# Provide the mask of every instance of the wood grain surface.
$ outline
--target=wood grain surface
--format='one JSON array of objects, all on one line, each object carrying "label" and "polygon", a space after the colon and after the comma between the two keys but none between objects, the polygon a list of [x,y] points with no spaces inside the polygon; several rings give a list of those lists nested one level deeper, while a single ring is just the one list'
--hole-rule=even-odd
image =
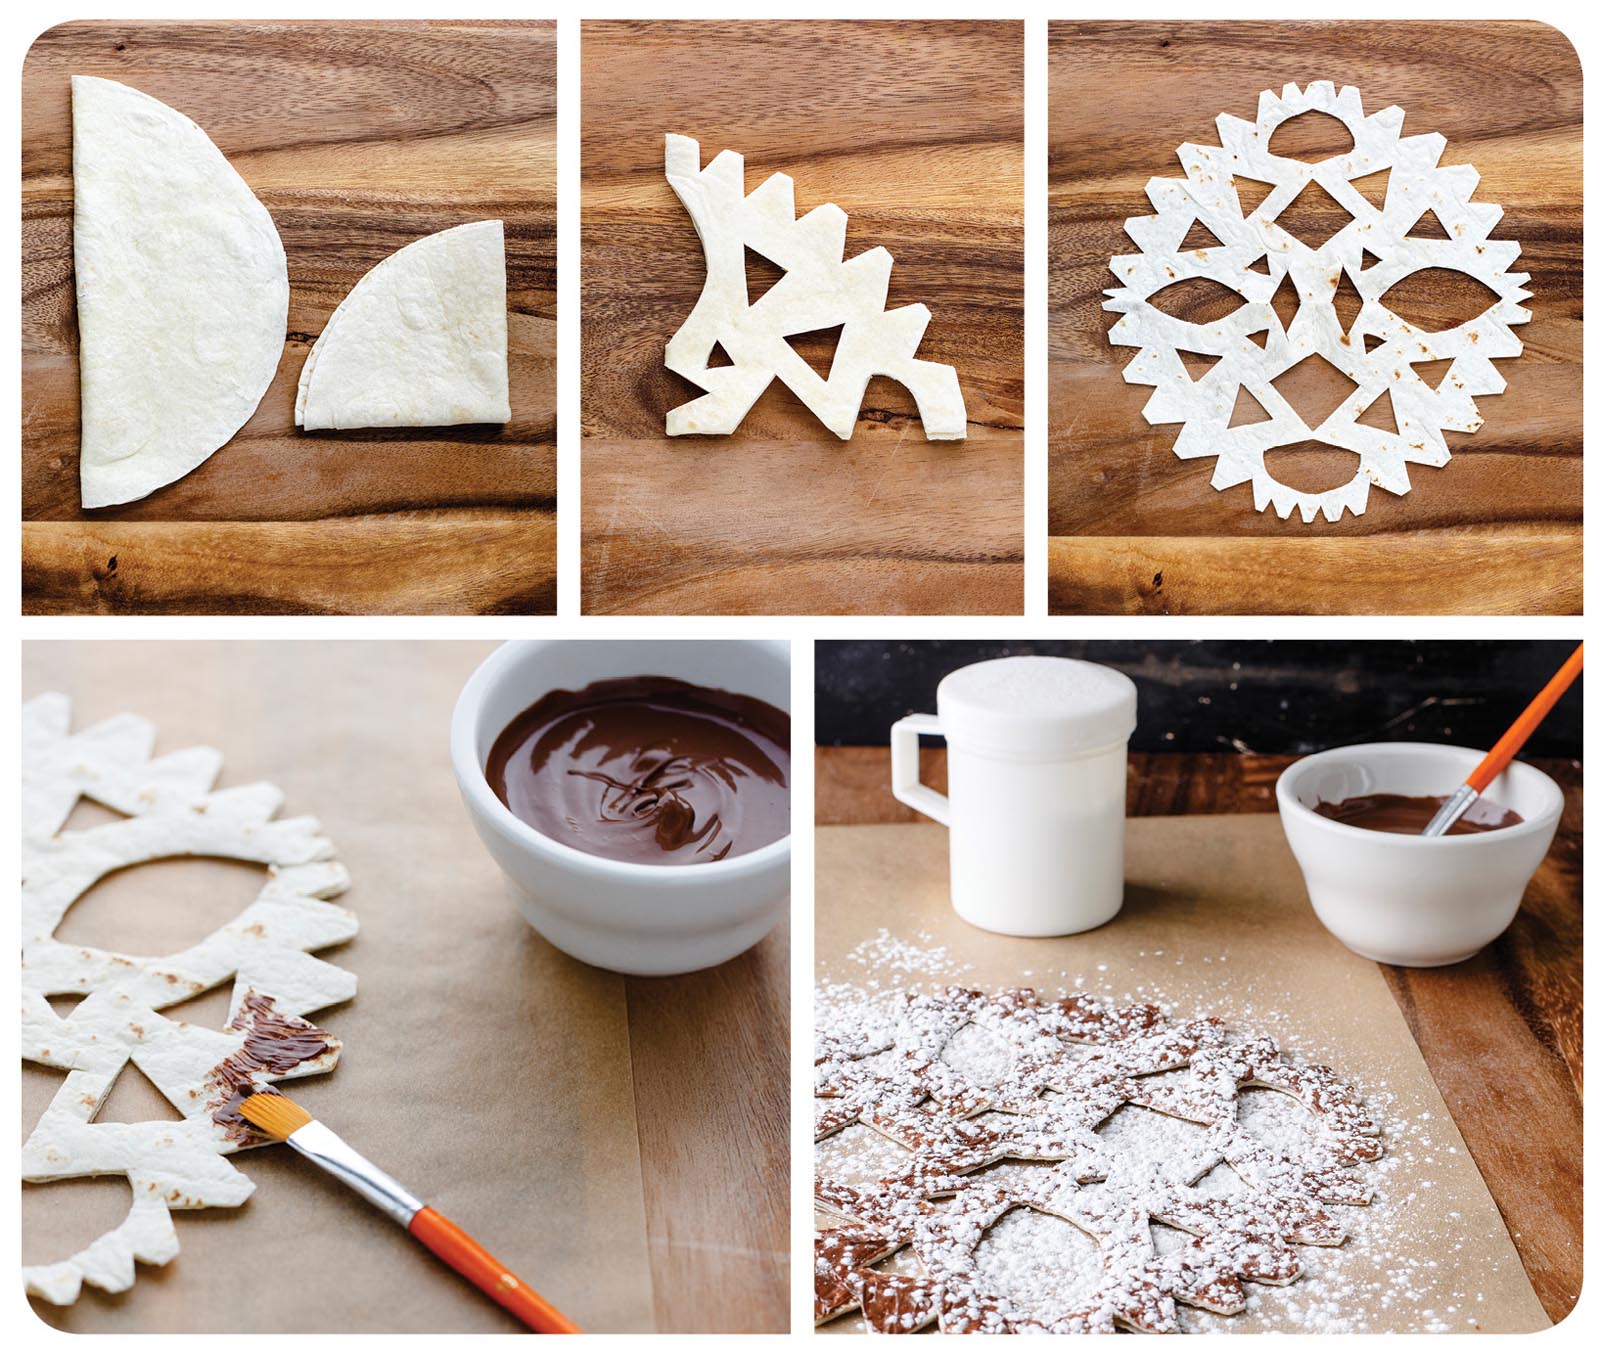
[{"label": "wood grain surface", "polygon": [[[583,601],[585,612],[726,613],[1008,613],[1022,610],[1022,264],[1023,100],[1021,23],[811,22],[586,23],[583,27]],[[700,392],[663,368],[663,346],[693,308],[705,275],[696,231],[663,177],[664,133],[699,139],[705,161],[727,147],[745,155],[747,192],[777,171],[794,177],[798,212],[832,201],[849,213],[848,256],[881,244],[895,257],[888,306],[925,302],[933,316],[918,356],[957,366],[969,415],[966,441],[927,443],[908,392],[882,377],[870,384],[852,440],[840,442],[776,381],[731,437],[667,439],[665,413]]]},{"label": "wood grain surface", "polygon": [[[1553,846],[1529,887],[1515,922],[1493,945],[1463,964],[1432,970],[1380,966],[1453,1117],[1495,1199],[1536,1292],[1553,1322],[1572,1311],[1582,1284],[1582,1090],[1583,1086],[1582,765],[1568,761],[1533,760],[1562,786],[1567,802]],[[1131,754],[1128,765],[1129,815],[1276,813],[1274,784],[1292,757],[1260,754]],[[816,750],[816,815],[817,826],[921,821],[889,792],[889,750],[881,747],[829,747]],[[923,749],[922,780],[937,790],[947,787],[944,749]]]},{"label": "wood grain surface", "polygon": [[657,1329],[664,1332],[768,1332],[788,1330],[790,1286],[789,1095],[790,977],[789,927],[787,922],[753,950],[711,971],[667,979],[627,978],[628,1025]]},{"label": "wood grain surface", "polygon": [[[22,400],[23,609],[28,612],[550,612],[555,604],[555,32],[554,23],[114,23],[62,24],[37,39],[23,67]],[[287,253],[291,294],[285,357],[259,409],[234,438],[191,474],[136,503],[86,513],[79,507],[77,339],[73,279],[70,75],[114,78],[166,102],[200,124],[271,212]],[[434,231],[485,217],[505,221],[512,419],[506,426],[301,433],[292,426],[295,388],[304,358],[335,307],[368,270],[403,245]]]},{"label": "wood grain surface", "polygon": [[[1572,46],[1554,29],[1534,23],[1091,23],[1050,25],[1050,608],[1056,613],[1575,613],[1581,611],[1582,282],[1581,70]],[[1134,249],[1122,223],[1151,210],[1144,189],[1150,177],[1182,174],[1174,152],[1181,141],[1214,144],[1217,113],[1254,118],[1259,91],[1318,79],[1359,86],[1368,112],[1396,103],[1406,111],[1405,133],[1439,132],[1449,140],[1442,164],[1474,164],[1483,178],[1477,197],[1505,208],[1494,236],[1521,242],[1519,269],[1530,273],[1532,321],[1517,328],[1525,354],[1498,364],[1508,383],[1504,395],[1478,399],[1485,426],[1475,435],[1446,433],[1454,457],[1444,468],[1410,467],[1413,489],[1402,497],[1374,490],[1364,515],[1310,525],[1255,511],[1249,485],[1219,492],[1210,487],[1214,460],[1180,461],[1171,451],[1179,425],[1148,425],[1141,412],[1153,388],[1124,384],[1121,371],[1136,350],[1108,343],[1113,315],[1100,309],[1111,256]],[[1354,458],[1327,448],[1286,452],[1273,471],[1313,492],[1349,479]],[[1308,143],[1288,151],[1315,157],[1320,128],[1284,127]]]}]

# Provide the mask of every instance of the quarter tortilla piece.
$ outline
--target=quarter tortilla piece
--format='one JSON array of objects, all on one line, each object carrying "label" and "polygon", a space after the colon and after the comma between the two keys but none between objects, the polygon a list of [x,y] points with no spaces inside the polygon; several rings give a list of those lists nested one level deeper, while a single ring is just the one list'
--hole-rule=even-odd
[{"label": "quarter tortilla piece", "polygon": [[207,135],[190,119],[144,93],[110,80],[76,75],[72,80],[75,272],[80,340],[81,433],[80,478],[83,507],[94,508],[137,500],[191,472],[233,436],[257,408],[277,369],[285,341],[289,290],[284,250],[270,215]]},{"label": "quarter tortilla piece", "polygon": [[295,423],[308,430],[384,427],[429,427],[477,423],[503,423],[509,419],[504,231],[502,221],[471,222],[415,241],[386,258],[367,273],[338,306],[311,350],[299,377]]}]

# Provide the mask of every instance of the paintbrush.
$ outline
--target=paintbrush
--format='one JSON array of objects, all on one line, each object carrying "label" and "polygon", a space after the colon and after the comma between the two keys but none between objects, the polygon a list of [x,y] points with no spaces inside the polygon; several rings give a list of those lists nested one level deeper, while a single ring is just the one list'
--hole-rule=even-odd
[{"label": "paintbrush", "polygon": [[252,1094],[238,1108],[244,1119],[277,1140],[284,1142],[337,1178],[396,1221],[431,1252],[538,1333],[577,1333],[580,1329],[447,1218],[429,1206],[350,1147],[332,1131],[289,1098],[274,1092]]},{"label": "paintbrush", "polygon": [[1445,802],[1425,827],[1422,835],[1426,837],[1443,836],[1506,768],[1558,700],[1575,681],[1583,666],[1583,647],[1581,643],[1529,705],[1517,718],[1463,783]]}]

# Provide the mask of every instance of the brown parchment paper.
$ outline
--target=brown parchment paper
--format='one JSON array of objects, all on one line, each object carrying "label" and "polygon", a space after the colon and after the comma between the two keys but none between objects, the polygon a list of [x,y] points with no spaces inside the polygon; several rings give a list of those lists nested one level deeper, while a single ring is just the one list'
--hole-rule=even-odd
[{"label": "brown parchment paper", "polygon": [[[24,646],[23,696],[59,689],[74,699],[74,728],[128,710],[157,722],[158,754],[202,742],[224,752],[221,786],[268,779],[287,792],[283,813],[316,815],[353,878],[341,901],[360,917],[359,937],[322,955],[359,976],[358,996],[312,1017],[345,1041],[334,1073],[285,1085],[290,1095],[469,1232],[586,1329],[644,1331],[652,1324],[652,1297],[623,980],[566,958],[527,928],[460,806],[448,758],[448,720],[459,689],[491,644],[41,642]],[[243,1208],[175,1213],[182,1253],[165,1267],[141,1266],[133,1289],[114,1297],[87,1286],[75,1306],[34,1305],[45,1320],[74,1331],[517,1332],[521,1327],[369,1206],[277,1144],[233,1157],[257,1188]],[[176,948],[229,919],[259,886],[255,869],[212,861],[144,865],[103,882],[74,906],[59,934],[136,950]],[[127,1185],[107,1180],[23,1186],[23,1261],[60,1259],[85,1245],[126,1211]],[[119,1079],[100,1119],[145,1119],[170,1113],[156,1091],[130,1068]],[[24,1135],[62,1075],[23,1064]],[[196,1000],[191,1018],[218,1026],[226,1015],[226,990]]]},{"label": "brown parchment paper", "polygon": [[[936,825],[836,827],[818,829],[816,961],[819,981],[914,989],[954,982],[980,987],[1023,986],[1173,1003],[1175,1014],[1213,1014],[1277,1038],[1286,1049],[1330,1065],[1380,1105],[1386,1125],[1386,1158],[1371,1211],[1389,1211],[1381,1225],[1359,1208],[1340,1213],[1351,1235],[1336,1260],[1341,1283],[1394,1287],[1386,1277],[1405,1269],[1407,1296],[1371,1319],[1376,1331],[1459,1330],[1526,1332],[1549,1326],[1504,1225],[1377,967],[1346,949],[1318,924],[1277,820],[1269,816],[1192,816],[1128,821],[1126,903],[1117,920],[1078,937],[1031,940],[991,935],[960,920],[949,906],[947,832]],[[1275,1289],[1250,1284],[1250,1310],[1228,1321],[1228,1331],[1294,1330],[1298,1285]],[[880,943],[880,930],[939,959],[895,968],[904,951]],[[1308,1274],[1331,1261],[1316,1248],[1301,1248]],[[858,1317],[824,1326],[824,1333],[861,1330]]]}]

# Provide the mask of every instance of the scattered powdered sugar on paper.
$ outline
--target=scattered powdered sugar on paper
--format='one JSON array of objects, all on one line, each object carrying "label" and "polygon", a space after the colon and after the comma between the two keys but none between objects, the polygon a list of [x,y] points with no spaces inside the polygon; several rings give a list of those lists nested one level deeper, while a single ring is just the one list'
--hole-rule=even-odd
[{"label": "scattered powdered sugar on paper", "polygon": [[[861,986],[876,992],[881,986],[877,974],[886,975],[888,988],[897,988],[909,977],[939,977],[954,979],[972,970],[972,966],[958,961],[926,931],[919,932],[915,940],[909,941],[894,937],[885,929],[880,929],[875,936],[857,945],[849,954],[849,961],[875,973],[861,981]],[[854,985],[846,984],[840,988],[848,989]]]},{"label": "scattered powdered sugar on paper", "polygon": [[[822,1290],[868,1273],[867,1292],[879,1330],[911,1330],[937,1319],[949,1330],[1096,1330],[1119,1326],[1184,1332],[1470,1330],[1485,1296],[1474,1286],[1441,1286],[1441,1267],[1467,1275],[1460,1237],[1420,1237],[1408,1208],[1417,1193],[1432,1188],[1428,1168],[1458,1149],[1437,1143],[1425,1113],[1403,1116],[1387,1082],[1350,1088],[1359,1112],[1382,1126],[1382,1154],[1350,1171],[1318,1159],[1319,1116],[1284,1089],[1240,1084],[1232,1094],[1238,1132],[1261,1161],[1310,1161],[1331,1172],[1332,1188],[1314,1206],[1340,1244],[1304,1245],[1289,1231],[1292,1279],[1266,1283],[1245,1275],[1239,1309],[1228,1310],[1227,1278],[1195,1263],[1185,1275],[1212,1312],[1179,1294],[1167,1327],[1156,1299],[1132,1321],[1104,1298],[1106,1248],[1122,1244],[1087,1227],[1122,1198],[1151,1198],[1172,1184],[1173,1164],[1202,1161],[1212,1126],[1123,1102],[1093,1126],[1093,1146],[1106,1169],[1094,1179],[1067,1184],[1067,1205],[1039,1198],[1038,1180],[1067,1181],[1074,1159],[1059,1145],[1023,1161],[1008,1156],[967,1171],[959,1165],[982,1155],[973,1148],[1018,1118],[983,1106],[982,1095],[1011,1095],[1041,1047],[996,1036],[994,1024],[970,1021],[932,1040],[937,1050],[922,1078],[938,1088],[919,1108],[871,1109],[841,1128],[820,1122],[815,1167],[819,1188],[818,1317],[846,1331],[865,1325],[848,1297]],[[1275,995],[1263,1000],[1225,956],[1140,952],[1142,981],[1131,987],[1104,966],[1051,976],[1025,975],[1043,1005],[1074,992],[1112,1012],[1158,1008],[1163,1029],[1226,1023],[1225,1051],[1267,1034],[1283,1041],[1282,1064],[1299,1072],[1336,1058],[1337,1050]],[[848,953],[838,972],[820,972],[815,996],[820,1082],[841,1067],[882,1079],[903,1077],[904,1050],[895,1043],[897,1011],[911,993],[935,999],[951,983],[969,996],[972,970],[926,932],[901,939],[883,930]],[[1187,1188],[1185,1198],[1224,1211],[1245,1207],[1259,1191],[1228,1160],[1219,1160]],[[904,1215],[838,1206],[870,1195],[888,1180],[938,1186]],[[1190,1066],[1135,1076],[1140,1099],[1170,1106],[1194,1091]],[[1156,1264],[1180,1268],[1197,1235],[1152,1219],[1147,1231]],[[946,1097],[963,1097],[957,1142],[908,1140]],[[1208,1003],[1180,1005],[1158,976],[1177,967],[1204,969]],[[844,1236],[857,1246],[847,1265],[824,1265],[822,1240]],[[1044,1088],[1028,1108],[1046,1117],[1074,1094]],[[829,1032],[867,1032],[869,1053],[829,1043]],[[1073,1060],[1099,1056],[1093,1043],[1067,1044],[1069,1082]],[[926,1259],[952,1267],[939,1290]],[[1116,1276],[1142,1275],[1149,1262],[1125,1262]],[[937,1177],[937,1169],[953,1163],[958,1176]]]}]

